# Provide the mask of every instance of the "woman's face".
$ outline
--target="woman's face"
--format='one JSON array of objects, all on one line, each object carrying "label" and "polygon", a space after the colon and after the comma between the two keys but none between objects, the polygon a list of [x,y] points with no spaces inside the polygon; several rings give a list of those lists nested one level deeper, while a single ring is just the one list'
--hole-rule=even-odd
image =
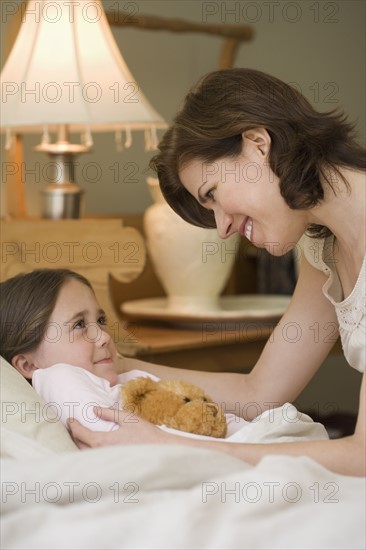
[{"label": "woman's face", "polygon": [[47,368],[57,363],[65,363],[80,367],[98,376],[107,380],[113,385],[117,383],[117,353],[113,340],[106,331],[106,322],[105,315],[97,302],[94,294],[88,286],[75,279],[69,279],[60,290],[56,303],[48,324],[44,339],[35,351],[30,353],[30,358],[35,368]]},{"label": "woman's face", "polygon": [[283,255],[295,246],[308,225],[305,212],[289,208],[279,192],[279,179],[272,171],[269,164],[266,143],[254,134],[254,139],[243,137],[243,146],[241,154],[235,158],[225,158],[209,163],[198,160],[194,160],[186,165],[180,172],[180,178],[184,186],[203,207],[213,210],[219,235],[223,239],[237,232],[249,239],[255,246],[265,248],[272,254],[278,256]]}]

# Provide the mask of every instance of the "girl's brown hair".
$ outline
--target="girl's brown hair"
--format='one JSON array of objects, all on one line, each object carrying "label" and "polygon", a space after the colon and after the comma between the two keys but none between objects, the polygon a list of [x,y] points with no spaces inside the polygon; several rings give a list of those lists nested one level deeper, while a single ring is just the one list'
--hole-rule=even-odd
[{"label": "girl's brown hair", "polygon": [[[298,90],[276,78],[256,70],[236,68],[213,72],[204,77],[186,96],[183,106],[159,144],[159,153],[151,160],[150,167],[157,173],[163,195],[171,207],[186,221],[200,227],[216,227],[213,212],[202,207],[184,188],[179,177],[179,172],[185,164],[195,159],[209,163],[224,157],[236,157],[242,150],[242,132],[258,127],[264,127],[272,138],[269,159],[270,167],[280,181],[280,192],[291,209],[308,209],[319,203],[324,198],[322,179],[336,192],[339,178],[349,189],[348,184],[340,172],[338,167],[350,167],[361,170],[366,169],[365,151],[356,141],[354,126],[348,122],[344,114],[335,110],[325,113],[317,112]],[[308,230],[314,236],[325,236],[331,232],[323,226],[313,225]]]},{"label": "girl's brown hair", "polygon": [[20,274],[0,284],[0,354],[10,363],[15,355],[35,350],[41,342],[45,333],[47,325],[54,308],[60,291],[64,284],[71,279],[75,279],[92,289],[90,282],[81,275],[67,269],[40,269],[24,274]]}]

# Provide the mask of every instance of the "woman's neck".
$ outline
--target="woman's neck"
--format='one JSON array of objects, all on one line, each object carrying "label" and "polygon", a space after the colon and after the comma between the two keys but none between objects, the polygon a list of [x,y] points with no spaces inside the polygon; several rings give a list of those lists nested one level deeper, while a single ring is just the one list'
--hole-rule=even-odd
[{"label": "woman's neck", "polygon": [[326,182],[324,185],[324,199],[321,204],[310,211],[310,223],[323,225],[329,228],[335,236],[339,247],[345,257],[358,257],[362,261],[365,255],[366,241],[365,227],[366,223],[366,174],[364,172],[341,168],[340,171],[349,183],[349,190],[337,174],[337,180],[333,182],[335,194]]}]

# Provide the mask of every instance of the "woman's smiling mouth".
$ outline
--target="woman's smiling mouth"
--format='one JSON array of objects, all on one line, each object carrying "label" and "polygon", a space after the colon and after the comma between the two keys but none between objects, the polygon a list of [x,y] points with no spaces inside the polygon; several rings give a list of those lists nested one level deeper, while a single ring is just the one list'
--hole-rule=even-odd
[{"label": "woman's smiling mouth", "polygon": [[249,240],[251,241],[251,238],[253,226],[253,222],[251,218],[249,217],[247,217],[242,224],[239,230],[239,233],[243,236],[244,236]]}]

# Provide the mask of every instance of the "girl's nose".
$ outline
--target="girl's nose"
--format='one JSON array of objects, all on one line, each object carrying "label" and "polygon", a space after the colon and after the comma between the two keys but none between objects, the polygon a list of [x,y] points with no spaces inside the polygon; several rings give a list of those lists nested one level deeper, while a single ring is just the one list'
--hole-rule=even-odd
[{"label": "girl's nose", "polygon": [[98,337],[96,340],[96,345],[99,347],[103,347],[109,344],[111,338],[110,334],[106,331],[104,327],[99,327],[99,332]]}]

